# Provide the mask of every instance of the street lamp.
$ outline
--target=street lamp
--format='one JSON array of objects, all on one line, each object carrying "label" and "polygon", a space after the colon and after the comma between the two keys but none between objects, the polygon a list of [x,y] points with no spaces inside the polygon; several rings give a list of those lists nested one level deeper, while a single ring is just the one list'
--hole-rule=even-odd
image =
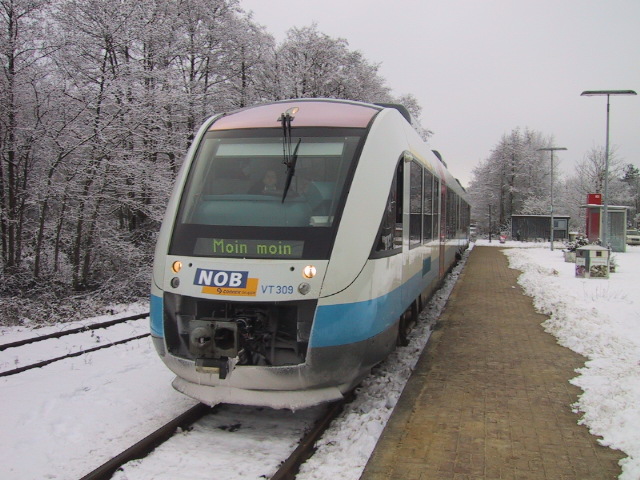
[{"label": "street lamp", "polygon": [[551,213],[550,228],[550,248],[552,252],[554,249],[554,198],[553,194],[554,166],[554,160],[553,155],[554,151],[561,150],[568,150],[564,147],[547,147],[537,149],[537,151],[550,151],[551,155],[551,183],[550,187],[551,201],[550,215]]},{"label": "street lamp", "polygon": [[492,239],[492,208],[490,203],[489,205],[489,243],[491,243]]},{"label": "street lamp", "polygon": [[581,93],[581,96],[602,96],[606,95],[607,99],[606,124],[605,164],[604,187],[603,197],[602,224],[604,227],[601,233],[601,239],[603,246],[607,247],[608,233],[608,181],[609,159],[609,118],[610,106],[609,97],[612,95],[638,95],[634,90],[597,90],[595,91],[585,91]]}]

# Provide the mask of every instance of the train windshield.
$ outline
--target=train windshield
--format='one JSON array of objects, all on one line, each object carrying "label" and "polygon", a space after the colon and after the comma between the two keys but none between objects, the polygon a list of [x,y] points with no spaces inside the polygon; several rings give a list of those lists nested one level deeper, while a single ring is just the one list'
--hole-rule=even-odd
[{"label": "train windshield", "polygon": [[[341,211],[345,186],[354,165],[354,159],[364,131],[351,129],[302,128],[293,130],[291,146],[284,145],[281,130],[209,131],[200,145],[185,187],[174,233],[173,250],[183,250],[177,243],[189,243],[185,237],[177,240],[175,232],[199,231],[196,241],[187,253],[194,255],[211,255],[212,242],[219,241],[219,233],[225,230],[225,237],[219,245],[230,251],[228,256],[260,256],[249,254],[256,241],[263,242],[265,234],[281,245],[285,239],[302,258],[306,238],[317,236],[321,230],[332,230]],[[247,248],[237,255],[229,245],[240,245]],[[205,234],[206,229],[217,234]],[[291,238],[301,238],[295,243]]]}]

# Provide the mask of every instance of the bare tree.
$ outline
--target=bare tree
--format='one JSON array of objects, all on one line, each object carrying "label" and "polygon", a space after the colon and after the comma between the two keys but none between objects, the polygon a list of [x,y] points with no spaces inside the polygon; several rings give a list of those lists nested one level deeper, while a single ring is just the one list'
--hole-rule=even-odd
[{"label": "bare tree", "polygon": [[[604,184],[606,165],[605,151],[604,147],[592,147],[585,155],[582,161],[577,164],[575,169],[575,173],[578,180],[578,186],[586,199],[586,193],[602,193],[604,188]],[[623,165],[617,154],[616,148],[614,147],[609,150],[608,180],[610,185],[615,182],[615,179],[623,176]]]}]

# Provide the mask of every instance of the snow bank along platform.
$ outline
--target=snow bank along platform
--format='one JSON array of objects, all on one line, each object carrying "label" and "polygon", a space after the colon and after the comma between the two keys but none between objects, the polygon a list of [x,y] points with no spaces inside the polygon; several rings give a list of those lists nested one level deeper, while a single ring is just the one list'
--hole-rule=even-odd
[{"label": "snow bank along platform", "polygon": [[585,358],[556,343],[555,337],[545,332],[541,324],[547,317],[535,312],[531,298],[524,295],[517,281],[518,271],[509,269],[506,256],[496,247],[477,247],[472,250],[446,307],[362,475],[361,480],[400,479],[406,480],[459,479],[616,479],[621,470],[617,463],[625,454],[600,445],[585,426],[578,425],[580,416],[570,408],[582,391],[568,382],[577,374],[573,371],[584,364]]}]

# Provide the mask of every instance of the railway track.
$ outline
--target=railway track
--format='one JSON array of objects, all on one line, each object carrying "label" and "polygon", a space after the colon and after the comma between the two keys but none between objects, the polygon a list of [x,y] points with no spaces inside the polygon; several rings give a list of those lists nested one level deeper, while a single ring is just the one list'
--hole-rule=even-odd
[{"label": "railway track", "polygon": [[[6,377],[66,359],[108,348],[148,336],[147,312],[130,316],[73,328],[63,331],[53,332],[5,343],[0,345],[0,377]],[[109,479],[124,465],[133,460],[142,459],[173,436],[178,431],[189,430],[190,426],[210,415],[216,415],[220,406],[211,408],[203,404],[198,404],[165,424],[149,435],[84,476],[82,480]],[[308,423],[301,438],[295,436],[291,438],[291,444],[297,444],[287,457],[274,459],[273,465],[281,464],[271,479],[286,480],[294,479],[300,465],[312,455],[315,443],[337,415],[341,412],[345,403],[349,399],[319,408],[317,417]],[[64,343],[61,349],[73,349],[65,354],[33,362],[22,358],[29,359],[33,352],[52,352],[52,343]],[[107,333],[114,328],[124,329],[126,325],[135,326],[135,322],[142,323],[143,334],[131,335],[115,340]],[[265,414],[259,409],[251,409],[243,414],[242,424],[249,425]],[[10,355],[28,364],[6,369],[10,362]],[[89,345],[99,336],[102,343],[96,346]],[[263,475],[265,479],[273,472],[272,468]],[[233,424],[227,433],[232,434],[236,431]],[[226,428],[217,427],[217,434]],[[190,454],[184,451],[183,455]]]},{"label": "railway track", "polygon": [[[31,337],[0,344],[0,377],[6,377],[66,359],[108,348],[148,336],[147,312],[139,314]],[[149,435],[84,476],[82,480],[109,479],[122,467],[133,460],[144,459],[148,454],[171,438],[178,431],[187,431],[204,417],[216,415],[220,406],[211,408],[203,404],[198,404],[165,424]],[[272,458],[271,467],[265,467],[264,479],[272,474],[274,465],[281,465],[271,478],[277,480],[293,480],[301,464],[313,454],[314,445],[336,416],[340,414],[345,403],[349,399],[318,408],[316,418],[307,421],[305,428],[289,429],[297,433],[288,433],[291,445],[298,445],[289,449],[287,454],[269,453]],[[265,415],[262,409],[250,409],[242,414],[243,429],[255,422],[254,430],[260,431],[259,419]],[[60,349],[73,349],[63,355],[59,355],[33,362],[29,359],[35,354],[47,354],[51,352],[53,343],[60,344]],[[134,331],[136,328],[145,332],[135,335],[130,335],[114,340],[115,334],[108,334],[115,328]],[[6,368],[10,363],[11,357],[20,358],[21,363],[29,363],[13,368]],[[226,427],[214,427],[219,435],[223,429],[230,435],[235,433],[236,427],[234,423],[226,431]],[[96,342],[99,336],[102,343],[96,346],[91,346],[91,342]],[[285,414],[282,422],[288,422]],[[190,455],[186,451],[179,455]],[[224,406],[231,409],[236,407]]]},{"label": "railway track", "polygon": [[[109,479],[128,462],[143,459],[157,447],[171,438],[178,431],[187,429],[204,417],[210,415],[216,415],[222,406],[209,407],[203,404],[198,404],[164,425],[146,437],[84,476],[79,480],[104,480]],[[273,480],[294,480],[301,464],[312,456],[316,442],[331,423],[342,411],[346,403],[354,399],[350,396],[342,400],[327,405],[298,441],[297,446],[286,459],[278,459],[281,463],[276,473],[269,477],[265,473],[264,477]],[[250,416],[260,416],[261,409],[255,408],[246,416],[245,421],[250,422]],[[233,425],[229,427],[217,427],[223,430],[227,430],[230,435],[234,433],[239,426]],[[172,453],[178,457],[192,453],[176,451]],[[210,455],[216,455],[213,450]]]},{"label": "railway track", "polygon": [[206,415],[215,411],[215,407],[211,408],[205,405],[200,403],[165,424],[149,435],[119,454],[115,456],[96,469],[82,477],[81,480],[105,480],[110,478],[121,466],[130,461],[142,458],[147,455],[159,445],[167,440],[175,433],[178,428],[185,429]]},{"label": "railway track", "polygon": [[124,323],[129,321],[148,318],[150,313],[148,312],[143,313],[102,322],[48,334],[31,337],[17,341],[0,344],[0,352],[10,348],[20,347],[21,346],[31,344],[50,339],[59,338],[66,336],[89,331],[108,328],[112,326]]},{"label": "railway track", "polygon": [[298,472],[300,467],[306,460],[312,456],[315,449],[315,444],[332,422],[343,410],[345,405],[353,400],[353,392],[342,400],[334,402],[327,407],[326,413],[317,420],[313,427],[300,441],[299,445],[283,463],[275,474],[271,478],[271,480],[293,480]]},{"label": "railway track", "polygon": [[[141,321],[149,317],[149,312],[143,313],[70,329],[32,337],[11,342],[0,344],[0,377],[10,376],[66,359],[75,357],[136,340],[149,336],[146,322],[142,322],[145,333],[129,334],[128,331],[141,330],[140,328],[123,328],[127,323]],[[110,336],[103,333],[102,339],[96,332],[100,330],[107,331],[119,326],[122,331]],[[59,341],[53,348],[40,348],[39,345],[50,344]],[[49,351],[50,358],[41,358],[45,351]],[[27,365],[15,366],[15,362],[25,362],[26,358]],[[63,354],[50,356],[55,351],[65,352]],[[12,357],[14,361],[14,368],[10,368]]]}]

